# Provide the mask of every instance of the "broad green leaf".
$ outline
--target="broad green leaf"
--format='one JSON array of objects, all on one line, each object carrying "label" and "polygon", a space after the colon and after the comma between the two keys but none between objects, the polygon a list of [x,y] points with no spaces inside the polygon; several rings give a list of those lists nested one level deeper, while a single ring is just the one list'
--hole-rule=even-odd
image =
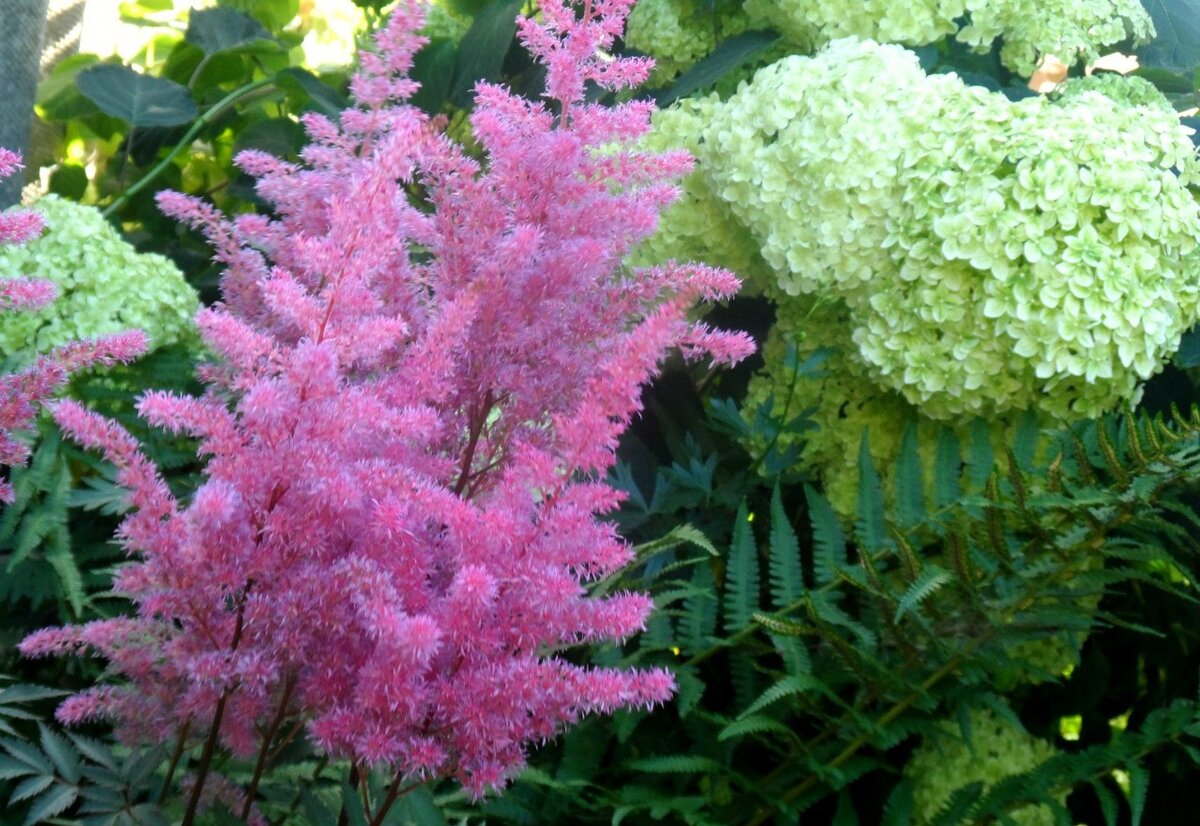
[{"label": "broad green leaf", "polygon": [[450,103],[462,107],[470,106],[473,101],[475,85],[481,81],[495,81],[499,79],[504,59],[516,33],[516,20],[525,0],[496,0],[479,13],[471,27],[464,35],[457,51],[454,75],[449,94]]},{"label": "broad green leaf", "polygon": [[197,107],[186,87],[171,81],[137,73],[128,67],[104,64],[86,70],[78,75],[77,81],[80,92],[107,114],[136,127],[161,126],[174,126],[188,123],[197,117]]},{"label": "broad green leaf", "polygon": [[655,101],[660,107],[664,107],[701,89],[711,86],[727,74],[753,59],[774,44],[779,38],[778,33],[767,30],[756,30],[741,33],[721,42],[714,51],[687,70],[671,86],[655,94]]},{"label": "broad green leaf", "polygon": [[1143,4],[1153,20],[1157,34],[1154,40],[1138,50],[1139,61],[1144,65],[1189,75],[1200,63],[1200,0],[1143,0]]},{"label": "broad green leaf", "polygon": [[295,157],[306,142],[303,126],[288,118],[279,117],[261,120],[249,124],[239,132],[234,142],[233,152],[234,156],[247,149],[253,149],[268,153],[276,157],[286,159]]},{"label": "broad green leaf", "polygon": [[193,10],[189,16],[185,40],[210,55],[228,51],[260,41],[272,39],[270,33],[254,18],[233,8],[223,7]]},{"label": "broad green leaf", "polygon": [[341,114],[349,105],[348,99],[338,90],[325,83],[313,73],[299,67],[290,67],[277,73],[275,77],[276,84],[291,98],[299,98],[301,104],[306,105],[313,110],[335,121],[340,119]]},{"label": "broad green leaf", "polygon": [[445,103],[453,81],[458,48],[456,43],[446,40],[437,40],[419,51],[415,57],[411,77],[422,85],[411,100],[414,105],[431,115],[439,113]]}]

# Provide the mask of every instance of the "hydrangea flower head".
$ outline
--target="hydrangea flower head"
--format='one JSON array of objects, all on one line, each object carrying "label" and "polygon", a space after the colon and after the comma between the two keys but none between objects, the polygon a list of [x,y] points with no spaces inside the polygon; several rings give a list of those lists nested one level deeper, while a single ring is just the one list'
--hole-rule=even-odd
[{"label": "hydrangea flower head", "polygon": [[[310,739],[329,753],[412,777],[455,776],[476,793],[501,784],[523,763],[525,750],[586,713],[662,703],[674,688],[667,671],[578,667],[561,654],[581,642],[622,639],[640,629],[652,604],[640,593],[590,598],[587,584],[626,565],[632,551],[599,516],[618,505],[619,494],[599,481],[650,377],[669,347],[731,363],[749,353],[752,343],[687,320],[696,300],[726,298],[738,285],[729,272],[680,264],[632,270],[620,262],[647,235],[691,163],[686,153],[645,153],[635,144],[648,128],[651,105],[638,101],[609,107],[584,100],[586,84],[621,90],[645,79],[650,62],[606,58],[633,0],[589,0],[582,5],[542,0],[540,19],[519,21],[520,40],[547,69],[547,101],[527,101],[498,86],[479,84],[472,126],[486,160],[474,162],[406,100],[416,87],[408,77],[422,16],[418,3],[401,4],[351,85],[356,104],[337,123],[313,114],[304,120],[312,141],[295,165],[255,152],[238,158],[276,215],[223,217],[201,202],[174,194],[160,198],[164,209],[207,233],[224,268],[221,304],[200,314],[201,334],[220,359],[205,371],[212,391],[202,400],[152,393],[140,405],[150,422],[201,437],[207,479],[189,502],[176,501],[127,433],[73,404],[61,404],[56,417],[67,432],[110,455],[137,506],[120,531],[135,560],[116,583],[139,606],[137,617],[39,632],[22,643],[30,655],[86,648],[102,654],[129,682],[88,692],[59,709],[64,719],[115,716],[127,738],[161,738],[184,727],[213,730],[235,755],[260,747],[260,727],[278,713],[305,722]],[[418,188],[428,199],[419,209],[409,199]]]},{"label": "hydrangea flower head", "polygon": [[1005,66],[1024,77],[1031,76],[1042,56],[1051,54],[1072,63],[1079,58],[1095,61],[1102,48],[1130,39],[1142,44],[1155,36],[1153,22],[1139,0],[903,0],[863,0],[853,3],[829,2],[825,0],[745,0],[747,14],[767,20],[805,51],[846,36],[911,46],[932,44],[950,35],[978,51],[988,51],[997,40],[1002,41],[1000,57]]},{"label": "hydrangea flower head", "polygon": [[954,75],[925,75],[913,54],[899,47],[848,39],[836,41],[814,58],[789,57],[764,70],[719,110],[704,135],[701,157],[714,190],[760,243],[785,315],[789,296],[812,296],[840,303],[852,333],[855,356],[880,388],[893,390],[934,419],[994,418],[1033,408],[1063,420],[1094,416],[1133,399],[1200,317],[1200,208],[1188,189],[1200,168],[1191,139],[1167,106],[1129,104],[1089,89],[1054,101],[1039,97],[1017,101],[965,84]]},{"label": "hydrangea flower head", "polygon": [[0,277],[13,278],[32,271],[56,288],[58,300],[36,312],[0,316],[0,356],[47,351],[75,339],[88,338],[133,328],[144,330],[155,348],[194,338],[193,318],[200,305],[197,294],[170,260],[158,254],[137,252],[101,214],[98,209],[49,194],[38,200],[28,212],[49,228],[45,233],[21,246],[0,249]]},{"label": "hydrangea flower head", "polygon": [[[0,375],[0,465],[11,466],[23,463],[28,458],[29,446],[15,434],[30,426],[40,406],[65,384],[70,373],[91,366],[127,362],[145,350],[145,336],[135,331],[105,336],[92,341],[64,342],[52,353],[38,357],[31,353],[9,351],[3,355],[28,356],[32,363],[17,372]],[[24,271],[5,272],[0,268],[0,275],[9,276],[0,281],[0,327],[21,315],[9,311],[35,312],[50,306],[57,296],[56,284],[48,280],[27,278]],[[44,228],[43,216],[35,212],[18,210],[0,213],[0,260],[22,244],[37,238]],[[15,153],[0,146],[0,179],[15,173],[21,167],[21,157]],[[12,502],[13,488],[5,481],[0,481],[0,501]]]},{"label": "hydrangea flower head", "polygon": [[[915,818],[918,824],[933,823],[956,789],[978,782],[984,783],[984,791],[1006,778],[1029,771],[1054,756],[1055,750],[1051,744],[1031,736],[990,710],[975,709],[969,714],[969,739],[965,738],[956,726],[947,723],[942,725],[941,737],[927,737],[913,754],[905,768],[905,774],[914,782]],[[1057,822],[1052,809],[1045,804],[1027,805],[1008,813],[1008,817],[1021,826],[1051,826]],[[1058,802],[1064,802],[1065,791]]]}]

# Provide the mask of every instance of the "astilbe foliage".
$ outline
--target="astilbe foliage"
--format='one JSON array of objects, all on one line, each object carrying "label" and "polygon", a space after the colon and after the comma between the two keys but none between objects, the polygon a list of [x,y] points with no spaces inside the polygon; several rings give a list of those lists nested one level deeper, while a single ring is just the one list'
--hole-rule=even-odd
[{"label": "astilbe foliage", "polygon": [[[9,466],[20,464],[28,458],[29,447],[14,433],[30,426],[41,404],[62,388],[71,373],[90,366],[128,361],[145,350],[144,336],[137,331],[66,344],[17,372],[0,375],[0,465]],[[56,298],[56,290],[53,284],[43,280],[20,277],[0,280],[0,312],[18,310],[35,310],[45,307]],[[41,217],[30,211],[16,211],[0,214],[0,245],[21,244],[36,238],[44,229]],[[21,166],[21,156],[0,146],[0,180],[14,174]],[[13,488],[5,481],[0,481],[0,501],[12,502]]]},{"label": "astilbe foliage", "polygon": [[641,593],[587,598],[585,584],[628,563],[632,551],[600,515],[616,507],[621,496],[598,479],[613,462],[616,440],[639,407],[639,391],[670,347],[732,363],[753,349],[746,336],[715,332],[686,318],[696,300],[729,297],[738,281],[723,270],[676,264],[631,271],[620,262],[649,233],[691,163],[687,154],[638,152],[633,142],[647,130],[652,104],[637,101],[610,107],[584,102],[585,84],[620,90],[644,80],[651,62],[605,57],[634,0],[543,1],[540,21],[520,20],[518,37],[547,70],[547,104],[481,83],[472,125],[486,163],[469,158],[406,100],[416,88],[407,74],[420,43],[421,7],[402,3],[351,85],[355,102],[337,124],[312,113],[304,118],[311,142],[296,165],[250,151],[238,159],[276,215],[223,217],[201,202],[175,194],[159,199],[166,212],[206,232],[224,269],[221,304],[199,313],[201,335],[219,358],[204,371],[210,391],[199,399],[150,392],[139,404],[149,422],[201,438],[206,480],[188,503],[176,500],[130,435],[74,403],[60,403],[55,416],[68,435],[109,455],[136,507],[119,532],[135,561],[119,573],[115,587],[137,604],[136,616],[38,632],[21,645],[30,656],[90,649],[128,682],[97,687],[63,703],[60,720],[114,718],[127,741],[208,732],[234,755],[266,754],[272,720],[299,720],[320,749],[360,764],[392,765],[397,777],[455,776],[476,793],[500,785],[524,760],[524,749],[587,713],[660,703],[673,693],[670,673],[577,667],[558,653],[580,642],[621,639],[641,628],[652,603]]}]

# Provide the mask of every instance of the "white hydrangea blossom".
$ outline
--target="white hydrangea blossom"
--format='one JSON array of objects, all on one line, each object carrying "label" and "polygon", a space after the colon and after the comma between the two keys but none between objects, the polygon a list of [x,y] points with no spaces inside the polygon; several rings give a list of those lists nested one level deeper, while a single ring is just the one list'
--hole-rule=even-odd
[{"label": "white hydrangea blossom", "polygon": [[[956,789],[981,781],[985,790],[1006,778],[1031,770],[1056,754],[1052,745],[1023,732],[990,710],[973,710],[970,714],[970,743],[963,739],[957,726],[946,722],[941,726],[943,736],[926,739],[913,754],[905,768],[905,773],[914,783],[915,823],[924,825],[933,821]],[[1053,810],[1045,804],[1024,806],[1007,814],[1018,826],[1053,826],[1056,822]],[[1064,791],[1059,798],[1060,804],[1067,797]]]},{"label": "white hydrangea blossom", "polygon": [[831,297],[843,305],[859,360],[880,388],[895,390],[931,418],[996,417],[1033,407],[1063,420],[1096,415],[1136,396],[1138,385],[1156,372],[1200,314],[1200,209],[1186,187],[1200,168],[1190,139],[1168,107],[1125,104],[1090,89],[1053,101],[1040,97],[1014,102],[948,75],[925,76],[914,55],[901,48],[845,38],[813,58],[789,57],[758,73],[754,80],[715,112],[699,146],[701,163],[716,193],[757,240],[783,294]]},{"label": "white hydrangea blossom", "polygon": [[138,253],[95,208],[50,195],[38,200],[31,208],[44,215],[47,231],[40,237],[24,245],[0,247],[0,279],[31,274],[57,284],[59,295],[56,301],[38,312],[11,313],[0,316],[0,358],[31,352],[43,352],[72,341],[136,328],[146,332],[152,348],[195,339],[193,319],[200,306],[198,296],[172,261],[158,254]]},{"label": "white hydrangea blossom", "polygon": [[[914,46],[934,43],[951,34],[975,49],[987,51],[997,39],[1002,38],[1001,60],[1013,71],[1028,77],[1043,54],[1053,54],[1069,62],[1079,57],[1094,61],[1100,49],[1131,37],[1142,43],[1154,35],[1153,23],[1139,0],[901,0],[865,0],[853,4],[815,0],[745,0],[746,13],[766,19],[804,49],[849,36]],[[959,30],[960,20],[967,23]]]}]

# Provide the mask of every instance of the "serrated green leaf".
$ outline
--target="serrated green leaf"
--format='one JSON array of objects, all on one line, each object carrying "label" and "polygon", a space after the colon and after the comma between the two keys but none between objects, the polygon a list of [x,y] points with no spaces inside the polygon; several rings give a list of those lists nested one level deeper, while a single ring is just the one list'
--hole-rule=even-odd
[{"label": "serrated green leaf", "polygon": [[948,507],[960,498],[960,489],[961,447],[957,436],[951,428],[943,427],[939,433],[936,449],[934,483],[934,498],[935,506],[939,511]]},{"label": "serrated green leaf", "polygon": [[1132,764],[1127,767],[1130,782],[1129,799],[1131,814],[1131,826],[1140,826],[1144,812],[1146,798],[1148,793],[1149,775],[1148,771],[1140,765]]},{"label": "serrated green leaf", "polygon": [[770,508],[769,557],[772,603],[776,610],[783,611],[799,602],[805,592],[797,537],[784,510],[779,486],[775,485]]},{"label": "serrated green leaf", "polygon": [[337,826],[337,819],[321,799],[314,794],[308,786],[303,786],[300,791],[301,806],[308,822],[313,826]]},{"label": "serrated green leaf", "polygon": [[927,598],[953,578],[947,571],[931,564],[926,566],[922,572],[906,591],[897,607],[893,621],[897,623],[908,613],[915,609]]},{"label": "serrated green leaf", "polygon": [[63,596],[76,617],[82,615],[84,606],[85,591],[81,572],[74,557],[68,548],[57,548],[46,554],[46,559],[57,574],[59,583]]},{"label": "serrated green leaf", "polygon": [[899,524],[906,527],[917,525],[926,519],[924,478],[918,444],[918,427],[915,417],[909,420],[904,432],[896,461],[893,485],[896,514]]},{"label": "serrated green leaf", "polygon": [[739,719],[743,719],[752,715],[764,708],[786,697],[816,691],[824,691],[825,687],[817,678],[810,675],[793,674],[783,678],[767,689],[746,709],[739,715]]},{"label": "serrated green leaf", "polygon": [[20,782],[14,789],[9,798],[9,805],[21,802],[36,796],[53,784],[55,780],[53,774],[30,777]]},{"label": "serrated green leaf", "polygon": [[722,742],[739,737],[755,734],[771,733],[794,739],[796,736],[793,730],[779,721],[768,717],[753,714],[748,716],[742,717],[725,727],[718,736],[718,741]]},{"label": "serrated green leaf", "polygon": [[99,107],[102,111],[135,127],[174,126],[189,123],[197,117],[197,107],[188,90],[181,85],[168,80],[138,73],[127,67],[103,63],[78,74],[77,82],[80,92]]},{"label": "serrated green leaf", "polygon": [[735,520],[726,572],[724,602],[724,626],[727,632],[737,632],[749,626],[753,621],[753,615],[759,607],[760,563],[746,504],[744,500],[739,507]]},{"label": "serrated green leaf", "polygon": [[902,778],[888,797],[880,822],[880,826],[912,826],[914,814],[915,803],[913,785],[912,781],[907,778]]},{"label": "serrated green leaf", "polygon": [[631,770],[660,774],[685,774],[718,773],[724,770],[723,766],[710,758],[693,755],[667,755],[642,758],[631,762],[629,766]]},{"label": "serrated green leaf", "polygon": [[5,755],[0,755],[0,780],[9,780],[29,775],[38,773],[38,769],[31,766],[27,763]]},{"label": "serrated green leaf", "polygon": [[818,586],[827,587],[837,579],[837,570],[847,565],[846,541],[840,520],[827,499],[813,488],[806,484],[804,488],[809,510],[809,515],[812,529],[815,578]]},{"label": "serrated green leaf", "polygon": [[14,758],[39,771],[44,774],[51,775],[55,772],[53,767],[40,750],[26,741],[14,738],[2,738],[0,742],[0,747]]},{"label": "serrated green leaf", "polygon": [[856,521],[856,537],[861,547],[868,552],[877,553],[883,551],[887,542],[885,527],[885,517],[882,484],[869,447],[869,432],[864,430],[860,443],[858,463],[859,475],[857,516]]},{"label": "serrated green leaf", "polygon": [[44,724],[39,724],[40,744],[44,753],[54,765],[60,777],[72,784],[78,783],[80,779],[80,767],[78,755],[70,742],[64,737],[54,732]]},{"label": "serrated green leaf", "polygon": [[23,826],[32,826],[60,814],[73,804],[79,796],[79,789],[74,786],[59,783],[34,801],[29,810]]}]

